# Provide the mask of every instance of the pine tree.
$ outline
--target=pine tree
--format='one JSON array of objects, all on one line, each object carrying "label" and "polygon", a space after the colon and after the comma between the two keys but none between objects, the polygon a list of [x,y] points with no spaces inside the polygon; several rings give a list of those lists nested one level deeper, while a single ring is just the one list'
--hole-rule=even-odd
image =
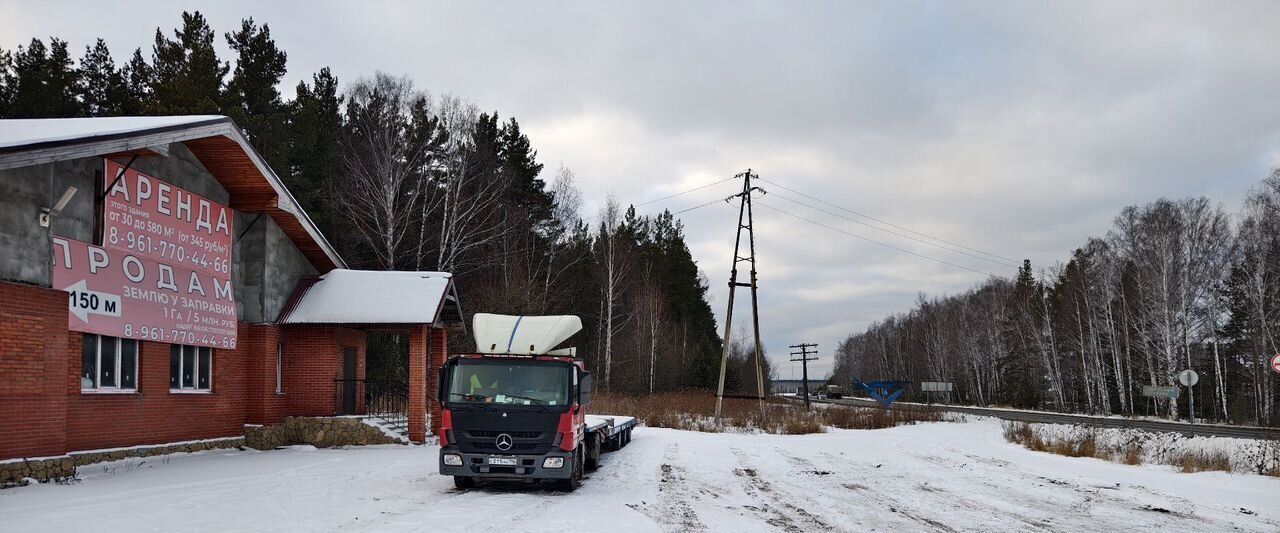
[{"label": "pine tree", "polygon": [[93,47],[86,46],[85,54],[80,61],[80,77],[77,91],[86,113],[90,116],[116,116],[124,114],[123,105],[127,99],[128,88],[124,75],[117,69],[104,40],[99,38]]},{"label": "pine tree", "polygon": [[74,67],[66,42],[52,37],[48,46],[38,39],[33,39],[27,47],[20,46],[13,56],[11,73],[7,74],[4,84],[9,98],[5,118],[41,118],[82,116],[83,108],[76,97],[79,72]]},{"label": "pine tree", "polygon": [[312,219],[323,232],[332,239],[338,236],[336,221],[326,195],[331,181],[337,172],[342,128],[341,106],[343,100],[338,94],[338,80],[326,66],[313,76],[310,87],[304,80],[297,85],[288,128],[288,166],[276,168],[284,174],[287,184]]},{"label": "pine tree", "polygon": [[130,59],[121,69],[121,76],[125,83],[119,106],[121,113],[129,116],[142,115],[146,107],[144,103],[150,100],[154,75],[153,70],[143,57],[141,48],[136,48]]},{"label": "pine tree", "polygon": [[174,32],[176,40],[167,39],[158,27],[155,33],[152,57],[152,94],[147,107],[148,114],[171,115],[218,113],[223,81],[230,67],[218,60],[213,44],[215,35],[202,14],[198,12],[193,13],[183,12],[183,28]]},{"label": "pine tree", "polygon": [[[525,215],[532,228],[545,234],[550,230],[546,226],[552,222],[552,197],[545,187],[545,182],[538,177],[544,165],[536,162],[537,151],[532,148],[529,138],[521,132],[518,121],[513,117],[503,124],[498,132],[499,152],[503,174],[509,182],[514,205]],[[495,113],[494,120],[498,119]]]},{"label": "pine tree", "polygon": [[276,87],[286,72],[286,54],[278,48],[271,37],[269,25],[256,26],[252,18],[243,19],[240,31],[224,35],[228,44],[237,55],[234,70],[223,94],[222,109],[229,116],[244,130],[252,144],[273,168],[283,169],[288,159],[286,144],[286,108]]},{"label": "pine tree", "polygon": [[[1012,321],[1004,327],[1009,350],[1004,357],[997,361],[997,371],[1000,375],[1001,389],[998,394],[1002,402],[1020,408],[1035,408],[1039,402],[1039,381],[1035,375],[1034,348],[1027,338],[1029,333],[1025,325]],[[1040,286],[1033,273],[1031,264],[1028,259],[1019,270],[1012,295],[1010,306],[1015,309],[1035,309],[1038,305]]]},{"label": "pine tree", "polygon": [[0,118],[5,118],[9,117],[10,103],[12,99],[12,94],[13,84],[16,80],[12,71],[12,54],[0,47]]}]

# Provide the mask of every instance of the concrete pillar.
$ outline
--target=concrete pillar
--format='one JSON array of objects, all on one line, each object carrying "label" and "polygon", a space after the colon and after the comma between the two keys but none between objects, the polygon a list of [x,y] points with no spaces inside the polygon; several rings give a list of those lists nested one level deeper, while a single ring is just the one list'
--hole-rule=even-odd
[{"label": "concrete pillar", "polygon": [[420,443],[425,442],[426,434],[426,424],[428,401],[427,390],[428,374],[427,346],[429,331],[429,327],[424,324],[415,324],[410,327],[409,342],[409,401],[408,412],[409,438],[411,442]]}]

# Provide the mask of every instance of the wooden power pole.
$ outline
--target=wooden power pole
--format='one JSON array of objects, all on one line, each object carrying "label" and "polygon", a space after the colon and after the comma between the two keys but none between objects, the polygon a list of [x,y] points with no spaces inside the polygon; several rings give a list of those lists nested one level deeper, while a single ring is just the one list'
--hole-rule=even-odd
[{"label": "wooden power pole", "polygon": [[[727,308],[715,414],[717,421],[722,417],[723,398],[758,399],[761,415],[765,413],[762,355],[758,312],[756,259],[752,215],[752,193],[756,191],[764,193],[763,189],[753,186],[751,180],[756,176],[749,169],[739,175],[743,180],[742,192],[730,197],[740,198],[740,207],[735,239],[734,255],[729,282],[729,291]],[[757,396],[726,395],[724,390],[727,361],[730,350],[734,301],[737,287],[749,287],[751,292],[757,385]],[[750,283],[738,282],[738,265],[743,262],[750,262]],[[748,237],[748,255],[740,256],[743,231],[745,229]]]},{"label": "wooden power pole", "polygon": [[[804,397],[804,401],[806,409],[810,409],[810,395],[807,368],[807,362],[817,359],[816,354],[816,348],[818,345],[814,343],[803,343],[801,344],[788,346],[794,350],[797,349],[801,352],[792,351],[790,354],[793,358],[789,361],[802,361],[802,389]],[[808,351],[812,347],[814,351]],[[809,356],[814,354],[814,358]],[[799,355],[799,358],[794,358]]]}]

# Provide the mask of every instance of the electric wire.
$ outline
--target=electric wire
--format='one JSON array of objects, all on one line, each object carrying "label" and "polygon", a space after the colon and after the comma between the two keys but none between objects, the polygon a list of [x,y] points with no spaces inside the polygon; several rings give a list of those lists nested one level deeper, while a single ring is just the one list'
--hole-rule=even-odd
[{"label": "electric wire", "polygon": [[769,205],[756,199],[753,204],[779,213],[859,239],[920,258],[956,268],[979,274],[997,277],[1001,277],[994,273],[973,268],[933,257],[870,238],[811,219]]},{"label": "electric wire", "polygon": [[999,260],[953,248],[900,232],[887,229],[835,212],[787,197],[776,192],[769,195],[777,198],[864,226],[927,245],[935,247],[955,253],[1002,266],[1014,268],[1019,268],[1021,264]]},{"label": "electric wire", "polygon": [[976,253],[992,257],[1016,266],[1022,266],[1020,261],[937,237],[886,221],[833,203],[761,177],[757,177],[756,179],[782,189],[829,206],[876,222],[900,230]]},{"label": "electric wire", "polygon": [[[629,204],[631,207],[638,208],[650,205],[718,185],[739,179],[738,175],[697,186],[686,190],[637,204]],[[600,217],[603,213],[596,214],[580,218],[584,223]],[[677,214],[681,213],[705,206],[706,204],[680,211],[672,214]]]}]

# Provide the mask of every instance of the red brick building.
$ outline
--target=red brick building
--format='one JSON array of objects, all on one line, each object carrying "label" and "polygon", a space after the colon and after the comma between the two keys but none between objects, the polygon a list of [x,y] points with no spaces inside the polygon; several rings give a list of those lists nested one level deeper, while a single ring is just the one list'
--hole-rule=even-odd
[{"label": "red brick building", "polygon": [[409,334],[409,380],[402,392],[410,440],[422,441],[429,430],[430,377],[446,355],[446,329],[462,327],[462,314],[448,273],[351,271],[230,119],[214,116],[181,117],[0,120],[0,461],[55,456],[84,451],[244,436],[246,425],[271,425],[289,416],[361,415],[385,398],[371,393],[365,380],[367,335],[372,331],[397,331]]}]

